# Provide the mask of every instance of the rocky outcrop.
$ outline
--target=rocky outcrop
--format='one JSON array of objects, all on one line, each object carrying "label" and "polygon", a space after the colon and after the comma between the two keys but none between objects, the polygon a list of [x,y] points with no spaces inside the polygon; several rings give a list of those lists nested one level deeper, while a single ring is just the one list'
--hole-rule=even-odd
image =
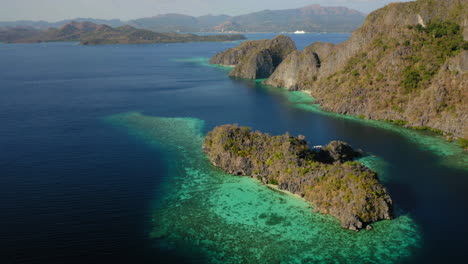
[{"label": "rocky outcrop", "polygon": [[217,126],[213,131],[208,133],[204,141],[203,150],[207,155],[212,164],[232,174],[250,176],[257,179],[266,184],[276,185],[279,189],[288,191],[299,195],[311,202],[316,211],[336,217],[341,223],[341,227],[353,230],[359,230],[376,221],[393,218],[392,209],[392,201],[386,190],[379,182],[376,173],[359,163],[351,160],[359,154],[346,143],[335,140],[323,148],[311,150],[302,136],[297,138],[289,135],[273,136],[259,132],[253,132],[249,128],[232,125]]},{"label": "rocky outcrop", "polygon": [[317,75],[320,67],[320,61],[318,55],[311,48],[307,48],[303,51],[295,51],[288,55],[282,63],[277,68],[274,72],[265,82],[266,84],[278,87],[284,87],[290,90],[296,90],[303,89],[306,87],[311,87],[313,81],[317,79]]},{"label": "rocky outcrop", "polygon": [[298,51],[289,55],[277,68],[265,83],[277,87],[285,87],[292,90],[308,90],[324,110],[345,114],[361,116],[369,119],[386,120],[399,123],[414,128],[431,130],[463,138],[468,138],[468,85],[467,58],[468,2],[464,0],[418,0],[410,2],[390,4],[369,14],[362,26],[354,32],[346,42],[336,45],[318,42],[311,45],[302,52]]},{"label": "rocky outcrop", "polygon": [[266,45],[269,40],[250,40],[242,43],[236,47],[227,50],[223,52],[217,54],[210,59],[209,63],[213,64],[217,64],[227,66],[235,66],[239,64],[241,60],[245,58],[248,53],[256,49],[260,46]]},{"label": "rocky outcrop", "polygon": [[463,28],[468,12],[468,2],[459,0],[438,1],[420,0],[416,2],[391,4],[370,14],[361,28],[355,31],[349,40],[333,47],[332,51],[322,52],[316,51],[322,64],[316,81],[310,86],[302,86],[301,89],[309,90],[325,110],[346,114],[359,115],[370,119],[395,120],[410,127],[435,130],[464,138],[468,137],[468,74],[466,70],[466,51],[468,44],[463,38]]},{"label": "rocky outcrop", "polygon": [[293,41],[289,37],[282,35],[280,35],[271,40],[266,40],[248,41],[243,43],[237,47],[218,54],[210,60],[210,63],[224,65],[235,66],[235,68],[231,71],[230,76],[251,79],[257,79],[269,77],[280,63],[292,52],[296,50],[296,47]]},{"label": "rocky outcrop", "polygon": [[316,160],[325,163],[333,163],[337,161],[342,163],[344,162],[353,160],[353,159],[361,156],[361,152],[353,149],[350,145],[345,142],[339,141],[331,141],[331,142],[324,147],[325,148],[321,148],[317,151]]}]

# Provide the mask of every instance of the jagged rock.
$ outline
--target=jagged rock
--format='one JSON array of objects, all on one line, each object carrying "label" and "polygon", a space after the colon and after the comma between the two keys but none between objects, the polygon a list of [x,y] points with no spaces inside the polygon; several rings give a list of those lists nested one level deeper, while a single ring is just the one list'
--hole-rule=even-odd
[{"label": "jagged rock", "polygon": [[254,50],[260,46],[264,45],[269,40],[250,40],[242,43],[238,46],[217,54],[210,59],[209,63],[213,64],[217,64],[227,66],[235,66],[240,63],[241,59],[245,58],[250,51]]},{"label": "jagged rock", "polygon": [[[265,83],[274,86],[285,87],[292,90],[308,90],[325,111],[360,116],[371,119],[396,121],[420,129],[429,129],[452,134],[456,137],[468,138],[468,47],[467,37],[468,21],[468,2],[464,0],[448,0],[442,1],[419,0],[410,2],[390,4],[369,14],[362,26],[354,32],[347,41],[336,45],[321,42],[313,43],[302,52],[298,51],[292,53],[276,68]],[[235,68],[231,75],[251,78],[257,74],[254,70],[261,68],[256,58],[249,60],[248,72]]]},{"label": "jagged rock", "polygon": [[[456,36],[446,36],[447,45],[457,38],[463,39],[463,27],[468,18],[468,2],[459,0],[435,1],[420,0],[412,2],[391,4],[370,14],[361,28],[355,31],[347,42],[327,47],[320,43],[315,49],[322,63],[317,75],[318,80],[311,85],[303,85],[298,89],[311,91],[311,94],[325,110],[345,114],[360,115],[370,119],[389,120],[399,120],[407,122],[407,126],[418,127],[428,127],[450,133],[460,137],[468,137],[468,96],[466,51],[460,46],[460,54],[447,52],[442,57],[441,48],[436,43],[441,40],[414,28],[422,22],[426,27],[439,23],[455,23],[462,27]],[[413,86],[407,84],[412,82],[417,83]],[[437,59],[434,54],[439,54]],[[437,61],[443,58],[442,62]]]},{"label": "jagged rock", "polygon": [[464,50],[447,62],[447,66],[446,68],[450,71],[458,72],[459,73],[463,74],[468,72],[468,50]]},{"label": "jagged rock", "polygon": [[250,79],[255,79],[266,78],[270,76],[274,71],[275,67],[273,60],[273,53],[268,49],[264,49],[252,53],[246,58],[236,67],[233,70],[230,74],[230,76],[240,77]]},{"label": "jagged rock", "polygon": [[276,87],[284,87],[290,90],[296,90],[303,89],[306,87],[310,87],[312,83],[317,77],[318,71],[320,67],[320,61],[318,55],[309,47],[302,51],[295,51],[288,55],[269,78],[264,83]]},{"label": "jagged rock", "polygon": [[216,64],[220,64],[224,65],[235,66],[235,68],[231,71],[230,76],[251,79],[268,78],[280,63],[292,52],[296,50],[296,47],[293,41],[289,37],[282,35],[280,35],[271,40],[246,41],[237,47],[218,54],[211,59],[209,63]]},{"label": "jagged rock", "polygon": [[342,141],[331,141],[324,149],[332,159],[333,160],[341,162],[351,161],[355,158],[360,156],[360,153],[352,148],[350,145]]},{"label": "jagged rock", "polygon": [[341,227],[353,230],[361,230],[371,223],[383,219],[392,219],[392,201],[385,188],[378,182],[377,174],[358,162],[348,161],[355,153],[349,145],[343,142],[335,141],[330,143],[324,150],[329,152],[330,162],[323,162],[317,152],[311,150],[304,139],[300,139],[289,135],[272,136],[258,132],[252,132],[249,128],[230,125],[218,126],[206,135],[203,145],[203,150],[207,155],[212,164],[232,174],[250,176],[263,182],[275,185],[279,188],[299,195],[312,203],[314,211],[335,216],[341,223]]}]

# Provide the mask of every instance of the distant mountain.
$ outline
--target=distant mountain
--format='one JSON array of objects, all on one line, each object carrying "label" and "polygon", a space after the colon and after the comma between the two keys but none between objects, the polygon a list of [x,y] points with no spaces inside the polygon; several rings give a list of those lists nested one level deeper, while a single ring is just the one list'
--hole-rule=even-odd
[{"label": "distant mountain", "polygon": [[143,28],[152,30],[160,32],[203,32],[212,31],[213,27],[226,21],[232,17],[225,15],[216,15],[218,16],[209,15],[197,17],[187,16],[189,15],[173,14],[165,14],[152,17],[139,19],[128,21],[128,24],[139,28]]},{"label": "distant mountain", "polygon": [[226,15],[195,17],[177,14],[169,14],[129,21],[130,24],[136,27],[149,29],[162,32],[167,31],[200,32],[198,31],[227,32],[233,31],[238,32],[292,32],[298,30],[310,32],[350,32],[356,29],[361,25],[365,18],[365,14],[355,10],[343,7],[323,7],[319,5],[312,5],[297,9],[277,10],[266,10],[239,16],[231,17]]},{"label": "distant mountain", "polygon": [[29,27],[0,27],[0,42],[10,43],[15,42],[18,40],[23,39],[32,38],[40,36],[43,32],[37,29]]},{"label": "distant mountain", "polygon": [[235,22],[231,21],[228,21],[221,24],[214,27],[213,26],[213,31],[216,32],[236,32],[243,31],[243,27],[239,24]]},{"label": "distant mountain", "polygon": [[356,29],[361,25],[365,18],[365,14],[358,11],[343,7],[323,7],[319,5],[311,5],[299,9],[277,10],[266,10],[245,15],[233,17],[229,21],[233,27],[231,31],[229,27],[215,27],[224,31],[257,32],[293,32],[297,30],[302,30],[308,32],[350,32]]},{"label": "distant mountain", "polygon": [[160,32],[174,32],[178,31],[191,32],[201,31],[197,25],[198,24],[195,17],[179,14],[165,14],[163,15],[159,15],[152,17],[144,18],[128,21],[129,25],[139,28],[144,28],[149,29]]},{"label": "distant mountain", "polygon": [[298,9],[276,10],[266,10],[233,17],[226,15],[208,15],[197,17],[179,14],[166,14],[132,20],[126,22],[116,19],[112,20],[108,20],[84,18],[54,22],[38,21],[28,21],[0,22],[0,27],[28,27],[38,29],[57,28],[73,21],[80,22],[91,22],[97,24],[104,24],[113,27],[118,27],[127,24],[136,28],[147,29],[159,32],[227,32],[231,31],[242,32],[292,32],[297,30],[301,30],[309,32],[351,32],[359,27],[364,20],[365,15],[358,11],[343,7],[325,7],[318,5],[311,5]]},{"label": "distant mountain", "polygon": [[28,27],[36,29],[58,28],[62,26],[71,22],[91,22],[97,24],[105,24],[109,26],[116,27],[121,26],[126,23],[118,19],[107,20],[103,19],[83,18],[76,18],[74,19],[64,20],[56,22],[38,21],[27,20],[23,20],[8,22],[0,22],[0,27]]},{"label": "distant mountain", "polygon": [[243,35],[235,34],[230,34],[203,36],[191,34],[163,33],[159,33],[143,29],[138,29],[129,25],[114,28],[103,24],[99,25],[89,22],[77,22],[73,21],[57,29],[50,28],[45,30],[41,30],[28,27],[6,27],[0,28],[0,42],[15,43],[29,43],[46,42],[69,41],[80,41],[80,44],[85,45],[120,44],[166,43],[193,42],[222,41],[229,41],[246,39]]}]

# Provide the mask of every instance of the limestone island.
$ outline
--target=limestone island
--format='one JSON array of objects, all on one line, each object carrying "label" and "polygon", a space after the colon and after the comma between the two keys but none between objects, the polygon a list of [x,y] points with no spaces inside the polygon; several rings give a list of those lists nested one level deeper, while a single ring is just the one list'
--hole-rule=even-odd
[{"label": "limestone island", "polygon": [[276,136],[254,131],[247,127],[240,127],[236,125],[223,125],[215,128],[207,134],[203,144],[203,149],[212,164],[231,174],[248,176],[257,179],[263,183],[272,185],[280,189],[300,196],[311,203],[316,212],[332,215],[340,221],[343,228],[357,231],[364,228],[372,229],[371,223],[381,220],[393,219],[393,211],[392,200],[387,191],[379,181],[376,173],[353,159],[359,156],[360,152],[353,149],[349,144],[339,141],[333,141],[323,147],[309,148],[304,136],[293,137],[288,134]]},{"label": "limestone island", "polygon": [[468,149],[468,0],[435,1],[431,0],[418,0],[409,2],[390,4],[369,14],[361,27],[353,32],[347,41],[337,44],[319,42],[312,43],[303,50],[298,50],[290,38],[282,35],[270,40],[250,40],[218,54],[211,59],[209,63],[235,66],[229,76],[250,79],[265,79],[264,83],[271,86],[309,92],[325,111],[357,116],[364,119],[382,120],[417,130],[428,130],[444,135],[449,141],[458,140],[461,147]]}]

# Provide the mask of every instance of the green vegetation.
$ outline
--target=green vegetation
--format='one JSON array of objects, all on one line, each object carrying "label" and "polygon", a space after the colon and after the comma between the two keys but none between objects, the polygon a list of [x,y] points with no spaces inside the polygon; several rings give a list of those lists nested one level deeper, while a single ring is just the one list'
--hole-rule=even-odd
[{"label": "green vegetation", "polygon": [[406,90],[407,94],[413,91],[418,88],[420,83],[422,79],[420,73],[416,70],[411,67],[406,67],[403,71],[403,76],[402,85]]},{"label": "green vegetation", "polygon": [[269,183],[268,181],[269,184],[278,185],[278,180],[276,179],[269,179]]},{"label": "green vegetation", "polygon": [[409,122],[402,120],[393,120],[387,119],[384,121],[388,122],[398,125],[404,126]]},{"label": "green vegetation", "polygon": [[458,141],[459,144],[462,148],[467,149],[468,149],[468,139],[463,138],[459,138]]},{"label": "green vegetation", "polygon": [[[391,200],[385,190],[379,182],[375,173],[358,162],[351,160],[359,154],[347,144],[340,141],[333,141],[319,151],[312,151],[307,144],[303,137],[292,137],[288,133],[278,136],[272,136],[258,132],[253,132],[247,128],[234,125],[225,125],[216,128],[207,134],[203,148],[213,164],[235,174],[248,175],[258,179],[262,182],[279,186],[283,189],[303,196],[306,200],[311,201],[316,209],[323,213],[330,213],[342,221],[342,226],[355,230],[363,228],[365,224],[379,220],[379,219],[391,219]],[[348,207],[349,203],[356,206]]]},{"label": "green vegetation", "polygon": [[415,26],[409,26],[408,29],[412,32],[411,39],[404,42],[404,45],[411,47],[411,53],[405,59],[410,63],[403,71],[401,84],[405,89],[405,93],[411,93],[426,85],[440,69],[441,65],[445,62],[447,58],[455,55],[462,50],[468,49],[468,43],[463,40],[461,29],[459,25],[450,21],[444,21],[436,20],[429,23],[424,27],[419,24]]},{"label": "green vegetation", "polygon": [[428,131],[436,133],[442,135],[444,134],[444,132],[438,129],[433,128],[426,126],[410,126],[408,125],[408,121],[402,120],[397,120],[387,119],[385,119],[380,121],[383,121],[388,122],[394,124],[402,126],[406,126],[405,127],[410,129],[424,131]]}]

